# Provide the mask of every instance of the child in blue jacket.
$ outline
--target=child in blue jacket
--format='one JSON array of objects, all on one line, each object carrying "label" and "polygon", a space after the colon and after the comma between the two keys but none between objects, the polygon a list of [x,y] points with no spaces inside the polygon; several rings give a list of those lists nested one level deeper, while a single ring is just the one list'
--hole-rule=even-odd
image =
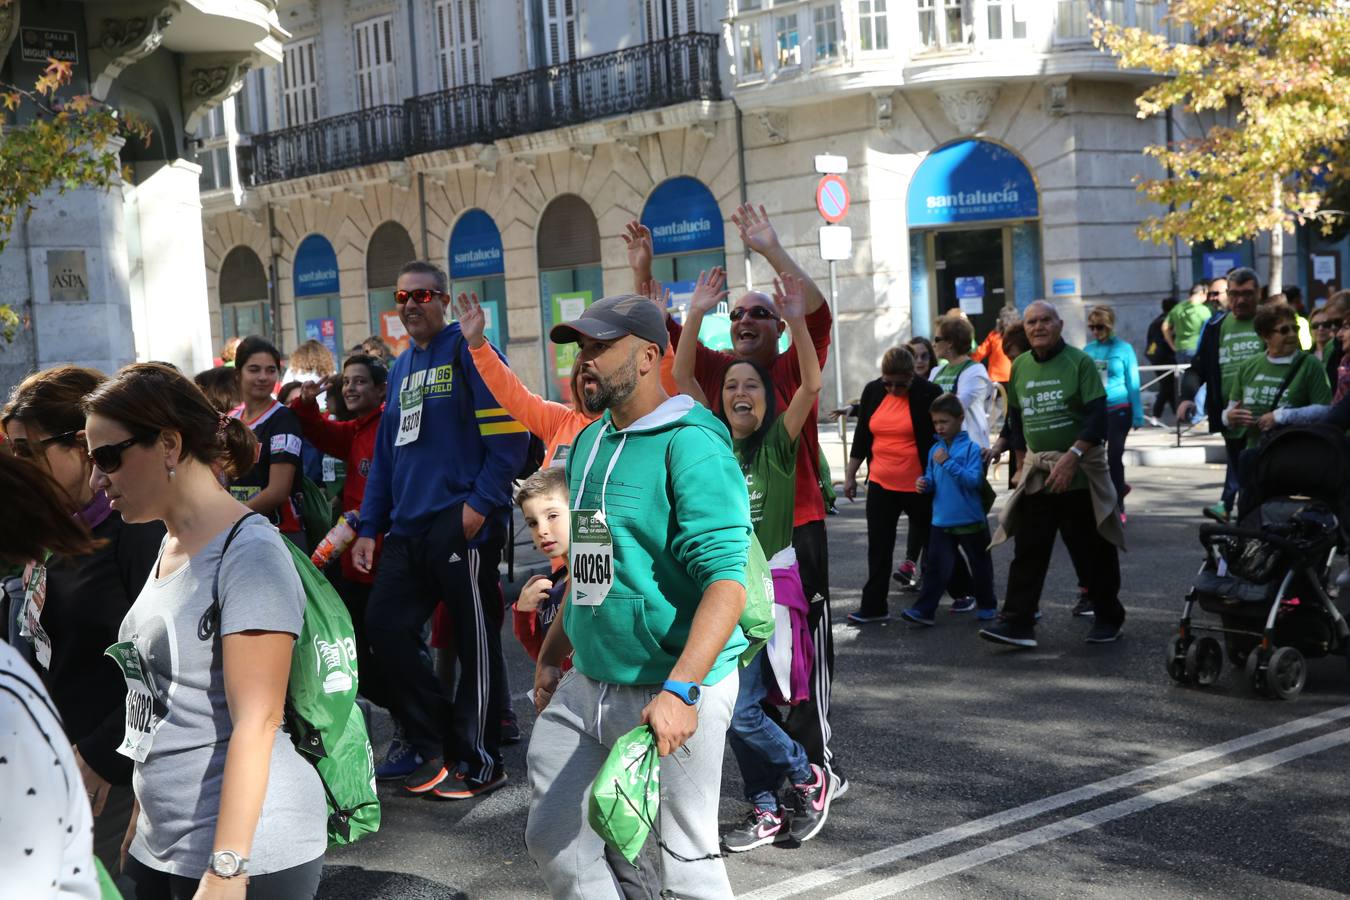
[{"label": "child in blue jacket", "polygon": [[930,450],[925,475],[917,480],[916,487],[919,492],[934,495],[932,529],[926,555],[921,591],[915,605],[901,613],[901,618],[914,624],[933,626],[935,613],[952,573],[958,552],[964,555],[973,578],[978,620],[989,621],[996,616],[997,603],[994,592],[992,560],[988,548],[991,541],[983,503],[984,467],[981,449],[962,429],[964,410],[960,399],[952,393],[945,393],[931,401],[930,412],[936,438]]}]

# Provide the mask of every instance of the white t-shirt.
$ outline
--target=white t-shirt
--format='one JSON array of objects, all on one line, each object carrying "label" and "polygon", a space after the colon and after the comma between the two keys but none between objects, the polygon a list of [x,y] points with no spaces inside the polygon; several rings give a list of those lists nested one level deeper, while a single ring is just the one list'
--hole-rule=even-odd
[{"label": "white t-shirt", "polygon": [[11,645],[0,643],[0,836],[0,894],[28,898],[99,898],[100,893],[93,854],[93,820],[83,781],[55,708],[39,677]]}]

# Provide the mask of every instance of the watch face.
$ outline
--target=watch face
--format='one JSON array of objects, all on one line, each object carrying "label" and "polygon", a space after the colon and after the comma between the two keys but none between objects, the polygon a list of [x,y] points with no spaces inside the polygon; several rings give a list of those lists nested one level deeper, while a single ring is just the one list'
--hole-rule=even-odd
[{"label": "watch face", "polygon": [[237,874],[241,865],[241,859],[233,853],[220,852],[212,856],[211,870],[220,877],[231,877]]},{"label": "watch face", "polygon": [[701,690],[699,686],[695,685],[690,685],[688,691],[687,697],[690,704],[696,703],[699,699],[701,695]]}]

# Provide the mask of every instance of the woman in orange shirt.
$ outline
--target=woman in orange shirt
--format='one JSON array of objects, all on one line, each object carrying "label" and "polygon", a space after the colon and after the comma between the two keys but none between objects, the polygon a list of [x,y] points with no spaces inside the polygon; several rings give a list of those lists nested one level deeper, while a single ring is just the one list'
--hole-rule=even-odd
[{"label": "woman in orange shirt", "polygon": [[1010,326],[1020,323],[1020,315],[1014,307],[1006,307],[1000,312],[995,326],[971,355],[973,360],[984,364],[991,380],[996,383],[1006,384],[1010,380],[1011,368],[1011,359],[1003,347],[1003,335]]},{"label": "woman in orange shirt", "polygon": [[916,377],[914,356],[908,347],[895,347],[887,351],[881,363],[881,377],[864,387],[858,410],[858,421],[845,478],[845,496],[852,501],[857,495],[857,473],[864,460],[868,465],[867,505],[868,573],[859,610],[848,615],[849,622],[858,626],[890,619],[887,602],[899,516],[903,513],[909,517],[909,528],[919,539],[919,547],[926,547],[931,526],[932,497],[917,491],[916,481],[921,477],[934,434],[928,407],[942,391],[927,380]]}]

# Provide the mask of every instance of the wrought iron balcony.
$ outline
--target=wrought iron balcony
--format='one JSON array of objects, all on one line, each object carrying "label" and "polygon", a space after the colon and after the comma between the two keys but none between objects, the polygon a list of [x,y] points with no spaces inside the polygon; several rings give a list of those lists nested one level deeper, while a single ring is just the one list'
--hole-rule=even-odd
[{"label": "wrought iron balcony", "polygon": [[380,106],[254,137],[253,184],[262,184],[478,143],[696,100],[722,100],[718,34],[690,34],[495,79],[490,85],[470,85],[410,98],[400,106]]},{"label": "wrought iron balcony", "polygon": [[714,34],[690,34],[495,79],[493,84],[500,123],[512,134],[523,134],[695,100],[721,100],[718,54],[719,37]]},{"label": "wrought iron balcony", "polygon": [[254,154],[253,183],[262,184],[401,158],[406,155],[406,136],[403,105],[382,105],[323,119],[303,125],[258,135],[253,138]]}]

